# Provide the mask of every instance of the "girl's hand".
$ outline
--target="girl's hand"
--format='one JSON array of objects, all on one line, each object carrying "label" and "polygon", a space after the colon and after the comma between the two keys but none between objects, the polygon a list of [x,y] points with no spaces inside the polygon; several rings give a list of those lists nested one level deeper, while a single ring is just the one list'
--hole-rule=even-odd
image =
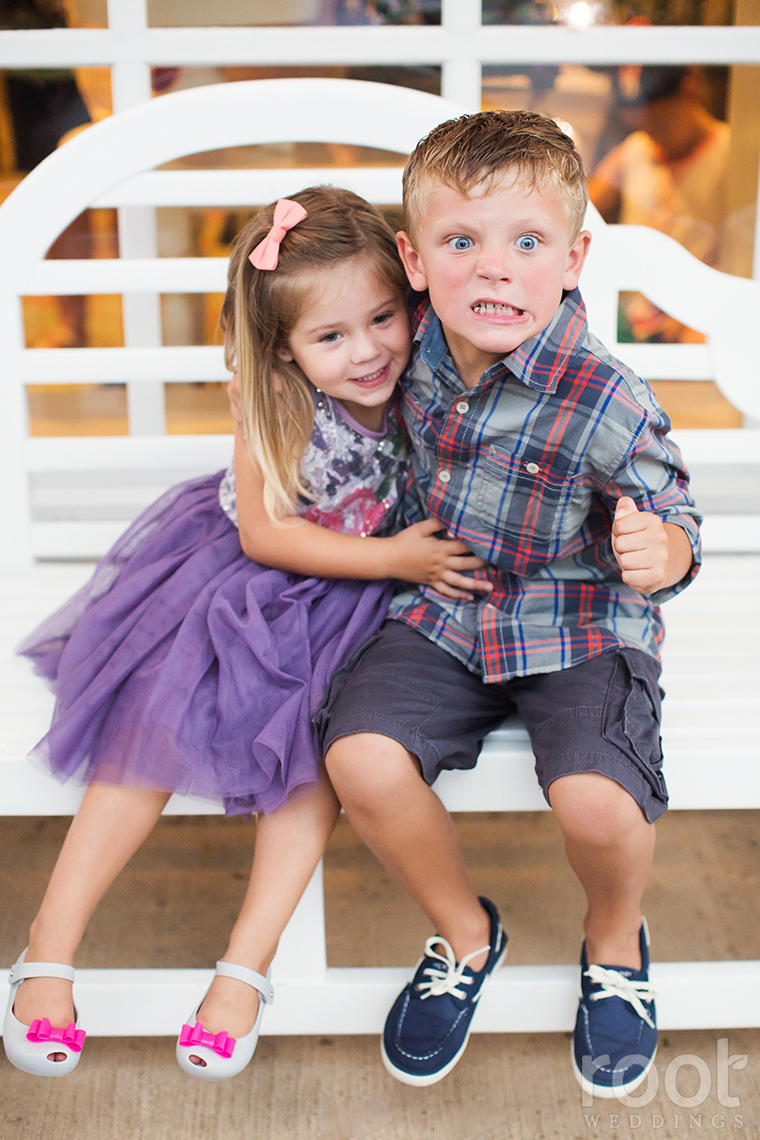
[{"label": "girl's hand", "polygon": [[487,563],[471,554],[463,543],[457,540],[439,540],[432,536],[443,528],[435,519],[424,520],[391,537],[348,535],[295,516],[282,520],[283,525],[274,525],[264,506],[264,479],[239,430],[235,434],[235,472],[240,543],[245,555],[259,563],[307,576],[367,580],[398,578],[432,587],[445,596],[454,599],[474,600],[474,592],[490,592],[490,582],[472,579],[463,572],[482,569]]},{"label": "girl's hand", "polygon": [[388,571],[390,576],[431,587],[448,598],[474,601],[473,591],[487,593],[493,589],[491,582],[471,578],[462,571],[480,569],[488,565],[482,559],[472,554],[462,541],[454,539],[440,539],[433,536],[443,529],[438,521],[431,518],[412,525],[385,541],[389,550]]}]

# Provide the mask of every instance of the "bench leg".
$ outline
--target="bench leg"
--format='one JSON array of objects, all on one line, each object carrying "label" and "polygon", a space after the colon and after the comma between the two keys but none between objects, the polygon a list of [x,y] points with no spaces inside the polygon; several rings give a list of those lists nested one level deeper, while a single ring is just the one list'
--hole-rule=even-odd
[{"label": "bench leg", "polygon": [[326,953],[324,900],[322,862],[319,863],[281,939],[273,965],[273,979],[276,987],[278,978],[319,979],[324,977],[327,965]]}]

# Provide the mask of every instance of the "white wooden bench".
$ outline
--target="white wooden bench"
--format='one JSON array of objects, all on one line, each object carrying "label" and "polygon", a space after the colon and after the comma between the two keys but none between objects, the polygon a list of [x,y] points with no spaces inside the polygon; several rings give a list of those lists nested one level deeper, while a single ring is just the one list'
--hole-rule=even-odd
[{"label": "white wooden bench", "polygon": [[[127,382],[132,398],[164,382],[226,379],[219,348],[159,346],[140,328],[123,349],[25,349],[20,298],[27,295],[121,293],[127,298],[224,290],[224,260],[127,257],[118,260],[44,261],[45,252],[66,224],[92,203],[132,209],[154,205],[236,206],[264,202],[317,181],[338,181],[380,204],[400,201],[400,168],[156,171],[154,167],[191,153],[253,143],[304,141],[356,144],[407,153],[431,127],[461,110],[442,99],[402,88],[335,80],[271,80],[200,88],[166,96],[91,127],[37,167],[0,209],[0,345],[0,469],[2,473],[0,579],[0,815],[70,815],[81,793],[36,772],[24,756],[46,729],[53,699],[25,662],[12,655],[17,640],[78,586],[126,522],[108,516],[114,498],[135,512],[173,481],[226,465],[231,447],[230,437],[150,435],[106,438],[29,438],[24,388],[32,383]],[[758,576],[760,569],[760,433],[749,426],[736,430],[681,431],[676,434],[711,508],[705,525],[706,563],[695,585],[668,605],[664,681],[668,692],[662,728],[673,809],[760,808],[760,678]],[[760,419],[760,387],[754,336],[760,308],[760,285],[711,271],[660,234],[637,227],[607,227],[589,210],[594,239],[583,284],[593,330],[644,377],[713,379],[751,423]],[[316,874],[285,935],[274,968],[278,999],[265,1023],[266,1033],[375,1033],[409,969],[335,969],[326,965],[321,872]],[[82,970],[78,975],[78,1002],[89,1031],[95,1034],[172,1034],[203,985],[205,970]],[[760,961],[668,963],[654,967],[660,1023],[665,1028],[760,1026]],[[534,780],[528,739],[519,723],[509,722],[487,739],[477,771],[443,777],[437,789],[452,811],[546,810]],[[488,1031],[569,1030],[576,1002],[577,966],[505,967],[495,981],[476,1028]],[[616,346],[617,292],[638,288],[673,316],[708,335],[705,346]],[[174,798],[169,813],[216,813],[218,806]],[[62,496],[69,516],[80,507],[80,517],[53,517]]]}]

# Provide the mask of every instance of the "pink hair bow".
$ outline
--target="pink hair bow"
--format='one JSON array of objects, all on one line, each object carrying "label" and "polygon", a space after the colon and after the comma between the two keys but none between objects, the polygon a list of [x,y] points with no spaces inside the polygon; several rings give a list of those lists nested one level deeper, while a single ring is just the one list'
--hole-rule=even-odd
[{"label": "pink hair bow", "polygon": [[220,1056],[226,1058],[231,1058],[237,1039],[230,1037],[224,1030],[215,1035],[205,1030],[200,1022],[196,1022],[194,1028],[183,1024],[178,1042],[182,1046],[204,1046],[211,1049]]},{"label": "pink hair bow", "polygon": [[84,1030],[77,1029],[75,1022],[71,1022],[64,1028],[51,1027],[50,1020],[44,1017],[33,1021],[26,1035],[28,1040],[34,1042],[55,1042],[60,1043],[70,1048],[75,1052],[81,1052],[86,1035]]},{"label": "pink hair bow", "polygon": [[280,244],[287,232],[307,216],[307,211],[299,204],[289,199],[279,199],[275,207],[273,224],[265,238],[255,247],[249,255],[249,260],[254,267],[264,270],[274,270],[278,263]]}]

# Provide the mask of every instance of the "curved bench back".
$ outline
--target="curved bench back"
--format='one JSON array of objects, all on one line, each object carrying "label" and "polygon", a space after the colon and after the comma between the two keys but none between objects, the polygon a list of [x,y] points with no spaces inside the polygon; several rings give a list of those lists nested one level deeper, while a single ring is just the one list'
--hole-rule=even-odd
[{"label": "curved bench back", "polygon": [[[243,205],[271,200],[313,182],[336,181],[383,205],[400,202],[402,158],[440,121],[463,113],[459,107],[436,96],[390,85],[331,79],[282,79],[223,84],[169,94],[93,125],[60,148],[30,173],[0,208],[0,332],[5,360],[0,388],[0,470],[4,539],[0,567],[22,568],[34,557],[93,557],[102,553],[126,523],[85,517],[34,522],[29,481],[74,476],[104,485],[104,473],[126,485],[137,471],[154,473],[165,486],[182,474],[225,465],[231,448],[228,436],[29,437],[25,386],[43,383],[127,383],[131,385],[226,379],[220,348],[198,346],[50,349],[25,348],[21,300],[25,295],[120,293],[124,295],[223,291],[227,272],[224,258],[122,258],[117,260],[45,261],[46,251],[66,226],[90,205]],[[639,227],[607,227],[591,207],[587,219],[595,237],[582,284],[593,329],[612,350],[645,377],[715,379],[729,399],[746,414],[760,419],[760,399],[751,328],[760,297],[760,285],[711,271],[665,236]],[[192,154],[251,144],[313,142],[365,146],[398,153],[399,165],[352,168],[160,171],[155,168]],[[673,316],[708,335],[707,345],[617,345],[617,295],[621,289],[639,289]],[[703,446],[702,433],[683,433],[690,461],[721,462],[759,454],[755,432],[713,432]],[[100,498],[113,494],[112,481]]]}]

